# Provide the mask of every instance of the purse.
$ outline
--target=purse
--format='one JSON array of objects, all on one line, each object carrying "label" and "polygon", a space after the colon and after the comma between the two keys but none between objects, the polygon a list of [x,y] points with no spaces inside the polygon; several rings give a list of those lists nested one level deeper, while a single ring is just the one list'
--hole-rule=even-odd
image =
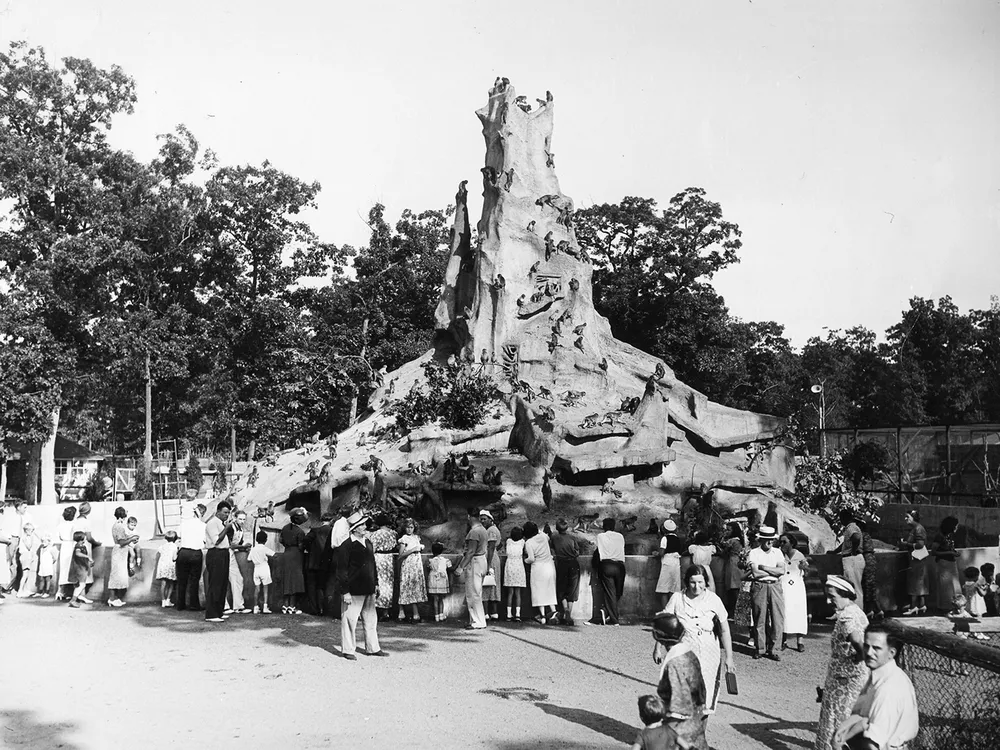
[{"label": "purse", "polygon": [[496,587],[497,583],[495,575],[492,573],[487,573],[484,577],[482,583],[483,587]]},{"label": "purse", "polygon": [[726,687],[729,695],[738,695],[738,687],[736,673],[728,671],[726,673]]}]

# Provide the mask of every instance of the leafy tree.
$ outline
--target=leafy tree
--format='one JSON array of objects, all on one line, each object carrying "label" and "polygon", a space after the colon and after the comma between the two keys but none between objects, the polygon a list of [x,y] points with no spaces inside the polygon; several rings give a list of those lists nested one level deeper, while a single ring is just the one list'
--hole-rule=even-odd
[{"label": "leafy tree", "polygon": [[154,483],[152,474],[145,462],[141,461],[136,464],[134,485],[132,499],[135,500],[151,500],[155,499],[154,490]]},{"label": "leafy tree", "polygon": [[[0,285],[7,303],[20,309],[17,316],[48,329],[48,345],[34,352],[57,379],[58,398],[46,421],[54,430],[60,407],[75,389],[84,387],[93,366],[89,351],[92,341],[92,321],[106,309],[115,279],[114,254],[120,242],[122,192],[118,166],[121,156],[108,146],[106,133],[115,114],[131,112],[135,99],[133,82],[117,67],[102,71],[86,60],[66,57],[61,68],[51,66],[42,51],[15,41],[6,54],[0,54],[0,197],[8,206],[8,222],[0,231]],[[42,499],[53,501],[51,481],[42,481]],[[29,493],[36,475],[29,461]]]}]

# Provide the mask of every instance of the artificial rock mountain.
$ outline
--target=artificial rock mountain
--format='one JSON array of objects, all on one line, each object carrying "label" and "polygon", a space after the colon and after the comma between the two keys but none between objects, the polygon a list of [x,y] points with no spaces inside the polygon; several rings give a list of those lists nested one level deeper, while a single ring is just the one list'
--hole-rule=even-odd
[{"label": "artificial rock mountain", "polygon": [[[773,444],[783,426],[782,419],[721,406],[678,380],[662,361],[614,338],[608,321],[596,312],[592,298],[592,268],[574,233],[572,200],[560,191],[552,143],[555,103],[550,95],[532,108],[504,81],[491,90],[487,106],[477,111],[486,143],[482,212],[475,235],[470,224],[466,182],[459,185],[450,256],[437,310],[434,349],[383,377],[360,421],[340,434],[335,457],[323,443],[286,451],[258,464],[232,488],[236,504],[251,511],[274,502],[280,527],[284,508],[302,504],[312,513],[356,502],[365,494],[424,518],[424,536],[459,547],[468,506],[494,506],[510,524],[610,516],[627,519],[626,530],[645,531],[650,518],[662,519],[679,511],[691,493],[708,488],[723,515],[752,509],[765,510],[769,501],[810,536],[814,549],[830,546],[833,537],[826,523],[782,501],[794,478],[793,458],[787,449]],[[425,381],[423,363],[452,357],[492,373],[503,395],[484,422],[472,430],[456,431],[430,425],[399,435],[388,406]],[[473,482],[445,482],[444,465],[449,454],[467,455],[475,475]],[[483,471],[493,467],[501,472],[501,484],[482,484]]]}]

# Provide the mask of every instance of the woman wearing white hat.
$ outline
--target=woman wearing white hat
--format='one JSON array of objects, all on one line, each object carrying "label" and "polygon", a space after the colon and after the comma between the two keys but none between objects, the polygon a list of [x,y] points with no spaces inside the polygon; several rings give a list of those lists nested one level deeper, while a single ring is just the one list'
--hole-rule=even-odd
[{"label": "woman wearing white hat", "polygon": [[659,545],[659,549],[653,554],[661,558],[661,566],[655,590],[657,594],[661,595],[661,609],[665,607],[673,594],[682,590],[681,577],[680,555],[682,547],[680,540],[676,533],[677,527],[676,522],[668,518],[662,524],[662,535]]},{"label": "woman wearing white hat", "polygon": [[868,678],[869,672],[863,661],[863,646],[865,629],[868,625],[868,618],[856,603],[857,593],[851,583],[841,576],[829,575],[826,582],[826,595],[837,611],[837,617],[831,640],[831,655],[822,696],[822,703],[814,750],[840,750],[833,747],[833,738],[840,724],[850,716],[852,709]]}]

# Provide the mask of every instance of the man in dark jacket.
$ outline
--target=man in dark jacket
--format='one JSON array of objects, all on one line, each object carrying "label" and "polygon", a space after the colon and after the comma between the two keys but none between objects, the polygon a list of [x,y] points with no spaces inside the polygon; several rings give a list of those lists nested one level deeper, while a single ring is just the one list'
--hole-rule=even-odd
[{"label": "man in dark jacket", "polygon": [[327,613],[327,583],[331,567],[333,552],[330,543],[333,515],[330,511],[321,515],[321,524],[313,528],[307,533],[305,543],[306,565],[305,576],[306,596],[312,614],[323,615]]},{"label": "man in dark jacket", "polygon": [[551,538],[550,543],[555,560],[556,572],[556,586],[559,614],[562,624],[572,626],[574,622],[571,615],[573,605],[578,599],[580,580],[580,568],[578,557],[587,553],[590,547],[589,542],[571,533],[567,521],[561,518],[556,523],[557,534]]},{"label": "man in dark jacket", "polygon": [[357,511],[348,518],[351,536],[338,547],[337,572],[339,589],[342,593],[342,614],[341,625],[342,655],[345,659],[356,660],[356,645],[355,632],[359,617],[363,625],[367,655],[384,657],[389,655],[379,647],[377,632],[377,614],[375,606],[378,581],[373,546],[364,533],[367,518],[361,511]]}]

